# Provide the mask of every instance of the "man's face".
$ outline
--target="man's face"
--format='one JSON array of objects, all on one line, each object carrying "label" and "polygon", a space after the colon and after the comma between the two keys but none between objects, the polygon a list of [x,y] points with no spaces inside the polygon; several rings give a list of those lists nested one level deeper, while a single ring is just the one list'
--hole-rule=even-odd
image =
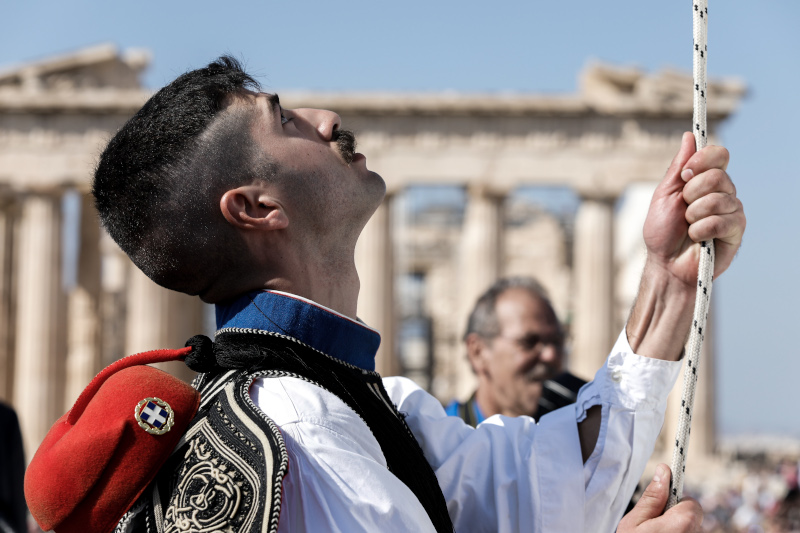
[{"label": "man's face", "polygon": [[543,381],[553,377],[560,371],[563,346],[562,332],[556,316],[548,306],[524,289],[512,288],[502,293],[496,301],[496,313],[500,327],[500,335],[488,340],[473,337],[470,357],[480,381],[480,387],[485,389],[479,398],[490,405],[481,405],[484,409],[510,416],[533,415],[537,409],[538,401],[542,393]]},{"label": "man's face", "polygon": [[308,222],[312,231],[323,234],[343,229],[348,236],[354,229],[356,237],[381,201],[385,192],[385,183],[379,175],[367,169],[365,156],[355,152],[355,137],[348,131],[340,130],[342,119],[334,112],[315,109],[283,109],[276,95],[260,93],[246,95],[246,105],[254,105],[257,114],[253,134],[256,141],[279,169],[278,191],[291,220]]}]

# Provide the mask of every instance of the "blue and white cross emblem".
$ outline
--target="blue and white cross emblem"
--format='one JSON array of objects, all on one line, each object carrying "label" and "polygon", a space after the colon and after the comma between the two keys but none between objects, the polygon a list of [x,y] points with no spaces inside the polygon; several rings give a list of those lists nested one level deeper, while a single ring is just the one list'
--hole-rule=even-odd
[{"label": "blue and white cross emblem", "polygon": [[138,403],[135,409],[135,417],[140,427],[149,433],[159,435],[168,432],[171,428],[174,422],[174,413],[168,403],[156,397],[151,397],[144,399]]},{"label": "blue and white cross emblem", "polygon": [[141,410],[140,416],[142,420],[149,423],[157,428],[161,428],[166,422],[169,415],[165,410],[151,401],[147,403],[145,407]]}]

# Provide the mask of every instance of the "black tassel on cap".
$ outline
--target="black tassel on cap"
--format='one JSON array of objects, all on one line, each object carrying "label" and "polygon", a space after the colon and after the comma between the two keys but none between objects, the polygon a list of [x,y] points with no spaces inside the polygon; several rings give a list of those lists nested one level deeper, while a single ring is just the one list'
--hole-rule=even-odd
[{"label": "black tassel on cap", "polygon": [[200,335],[196,335],[188,340],[185,345],[192,348],[191,352],[185,357],[185,364],[192,370],[196,372],[203,373],[212,372],[220,369],[214,353],[214,344],[208,336]]}]

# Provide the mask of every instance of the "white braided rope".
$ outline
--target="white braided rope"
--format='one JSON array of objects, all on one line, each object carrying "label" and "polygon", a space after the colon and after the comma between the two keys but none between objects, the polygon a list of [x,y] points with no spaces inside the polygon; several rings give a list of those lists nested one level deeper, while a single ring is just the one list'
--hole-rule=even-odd
[{"label": "white braided rope", "polygon": [[[713,240],[701,242],[697,290],[692,327],[687,345],[687,352],[680,412],[672,462],[672,486],[667,505],[667,510],[677,504],[682,498],[686,456],[687,456],[699,361],[705,331],[712,288],[715,253]],[[707,22],[708,17],[707,0],[693,0],[693,29],[694,131],[697,151],[705,147],[707,143],[707,124],[706,101],[707,90],[706,73],[707,47]]]}]

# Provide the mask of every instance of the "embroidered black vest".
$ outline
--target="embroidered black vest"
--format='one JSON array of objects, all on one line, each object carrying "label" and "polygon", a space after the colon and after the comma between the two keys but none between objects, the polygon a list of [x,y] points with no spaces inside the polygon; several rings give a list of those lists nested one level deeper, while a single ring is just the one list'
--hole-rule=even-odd
[{"label": "embroidered black vest", "polygon": [[281,483],[287,471],[288,458],[283,438],[277,427],[251,400],[248,389],[255,379],[290,376],[305,380],[336,395],[363,419],[380,445],[390,471],[412,491],[425,509],[437,532],[453,532],[444,498],[433,471],[402,416],[391,402],[378,374],[344,363],[289,337],[259,330],[228,329],[218,332],[212,351],[207,338],[201,343],[196,336],[190,342],[204,345],[203,360],[186,361],[192,367],[203,372],[194,383],[201,393],[200,409],[183,438],[155,481],[117,527],[118,532],[146,531],[154,533],[183,533],[197,531],[231,530],[238,532],[260,532],[264,523],[270,533],[277,531],[281,500]]}]

